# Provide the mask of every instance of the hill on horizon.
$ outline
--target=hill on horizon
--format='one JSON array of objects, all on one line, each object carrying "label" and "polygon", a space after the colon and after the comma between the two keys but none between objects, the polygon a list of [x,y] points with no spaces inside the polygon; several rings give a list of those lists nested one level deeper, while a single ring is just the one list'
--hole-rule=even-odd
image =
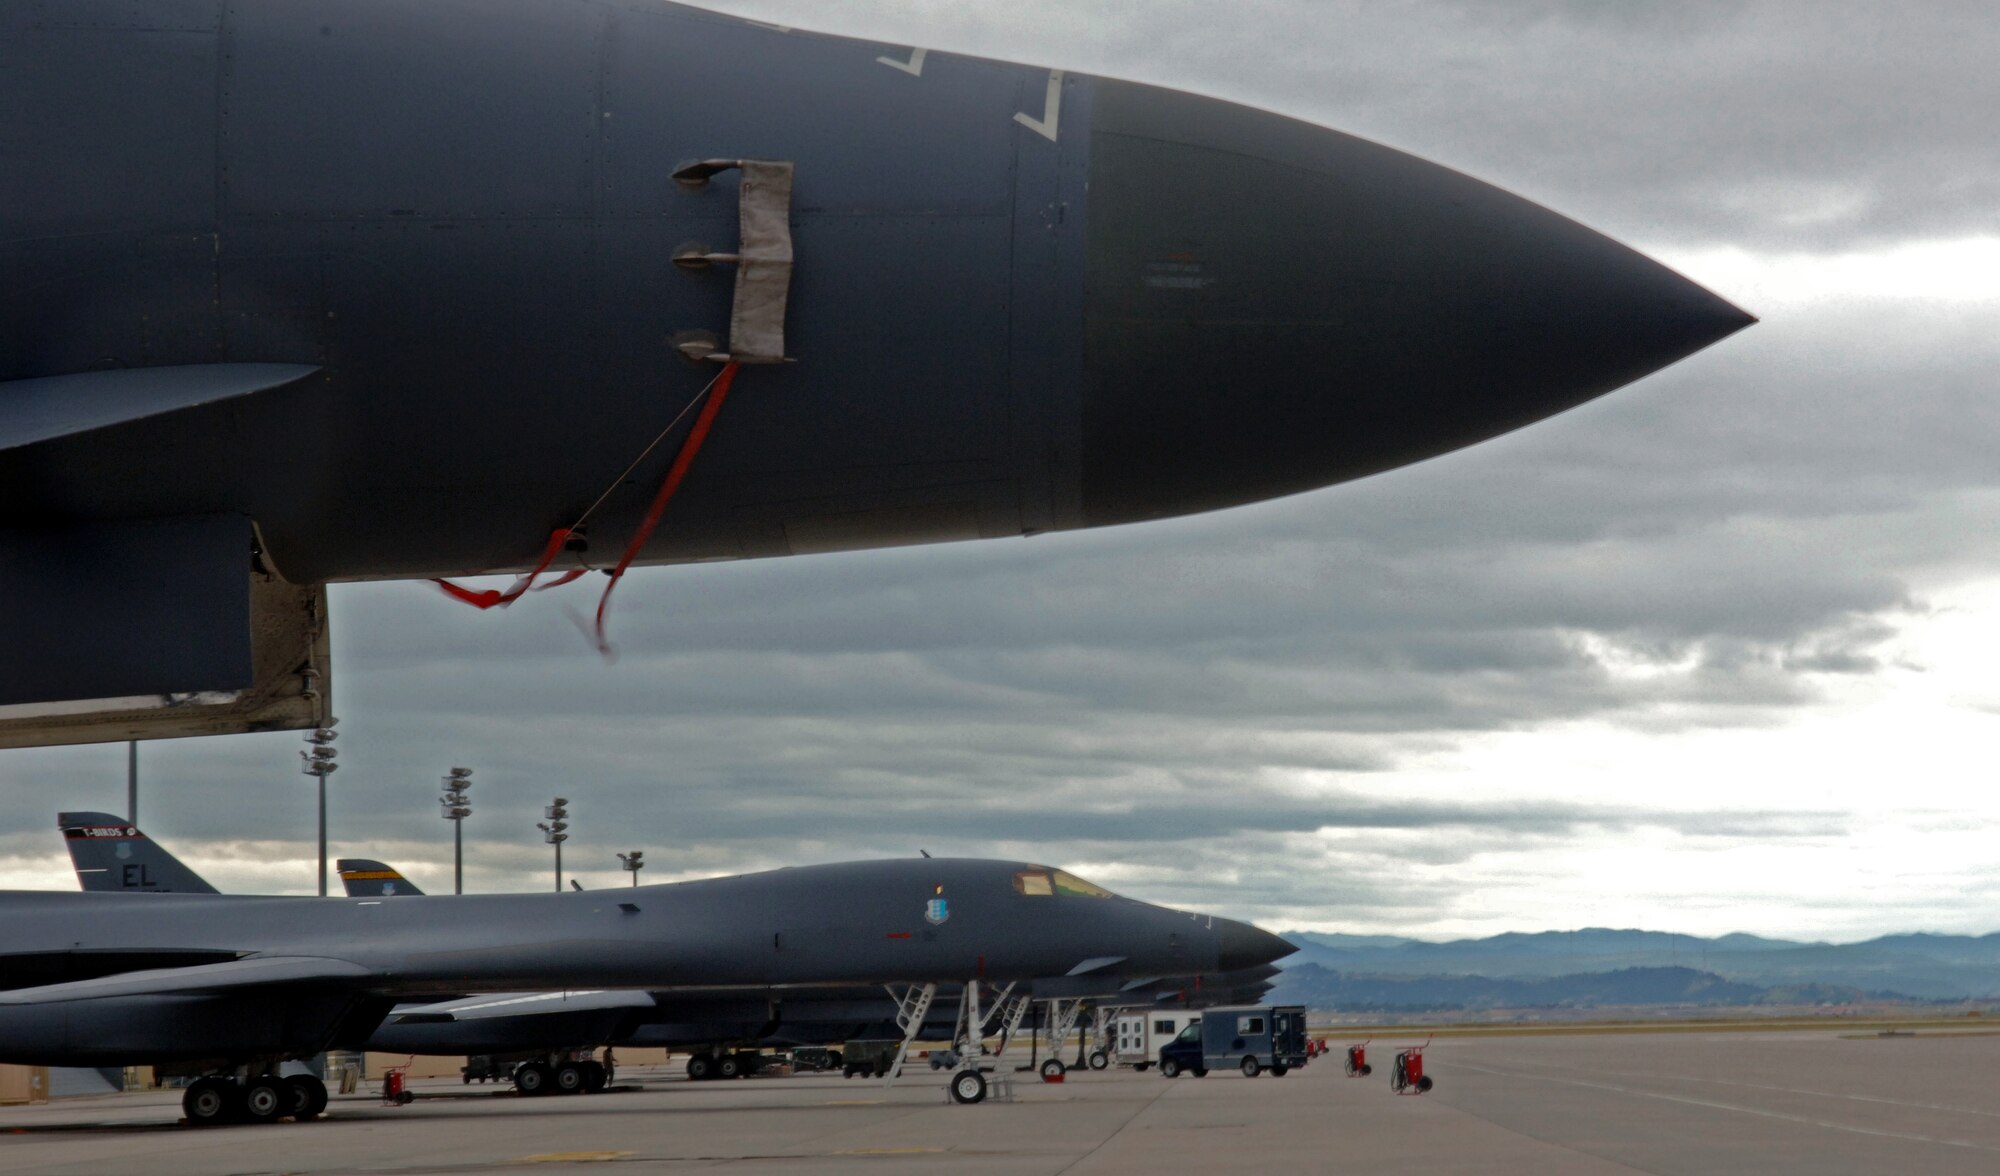
[{"label": "hill on horizon", "polygon": [[1643,969],[1687,968],[1753,987],[1819,985],[1930,1000],[1982,997],[2000,992],[2000,933],[1978,936],[1900,933],[1849,944],[1789,941],[1738,933],[1713,938],[1634,929],[1587,928],[1571,931],[1508,933],[1482,938],[1437,942],[1382,936],[1344,936],[1310,932],[1285,934],[1301,950],[1280,964],[1288,970],[1314,965],[1347,976],[1423,978],[1479,977],[1491,980],[1532,980]]}]

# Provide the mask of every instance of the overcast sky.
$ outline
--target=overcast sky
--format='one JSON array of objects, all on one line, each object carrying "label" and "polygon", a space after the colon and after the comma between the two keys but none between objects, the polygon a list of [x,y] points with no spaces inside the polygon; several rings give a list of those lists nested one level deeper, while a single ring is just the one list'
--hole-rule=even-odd
[{"label": "overcast sky", "polygon": [[[1896,930],[2000,931],[2000,792],[1990,749],[2000,731],[2000,314],[2000,157],[1989,121],[2000,104],[2000,24],[1978,3],[1352,3],[1321,0],[714,0],[710,6],[774,22],[1161,83],[1257,105],[1386,142],[1515,190],[1651,253],[1763,317],[1762,325],[1604,400],[1492,443],[1365,482],[1191,520],[1032,539],[639,572],[619,590],[616,666],[600,663],[552,596],[477,615],[414,583],[338,586],[332,591],[342,770],[333,778],[334,852],[388,857],[425,885],[449,889],[449,827],[435,815],[436,778],[454,762],[475,767],[469,889],[547,886],[549,857],[532,825],[554,791],[576,810],[567,859],[587,885],[620,883],[614,851],[645,849],[649,881],[800,862],[901,854],[994,854],[1056,862],[1132,895],[1302,928],[1439,937],[1597,925],[1850,939]],[[146,744],[142,823],[225,889],[303,892],[313,888],[313,791],[296,769],[296,734]],[[0,752],[0,885],[73,888],[53,827],[58,807],[123,807],[124,746]]]}]

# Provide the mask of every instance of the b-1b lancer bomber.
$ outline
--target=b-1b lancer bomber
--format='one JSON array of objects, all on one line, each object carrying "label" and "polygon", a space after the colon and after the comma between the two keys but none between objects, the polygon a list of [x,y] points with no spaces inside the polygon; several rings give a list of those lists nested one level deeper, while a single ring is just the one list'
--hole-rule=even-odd
[{"label": "b-1b lancer bomber", "polygon": [[[0,893],[0,1061],[50,1065],[174,1064],[207,1075],[190,1087],[183,1106],[194,1124],[313,1116],[324,1106],[325,1088],[310,1078],[277,1076],[280,1062],[365,1042],[398,1000],[480,992],[716,986],[933,984],[945,978],[1000,983],[1086,973],[1114,964],[1130,973],[1157,976],[1241,973],[1291,953],[1291,944],[1247,924],[1153,906],[1081,882],[1059,889],[1055,871],[1028,863],[958,859],[916,859],[812,866],[686,883],[556,894],[342,899],[249,897],[188,893]],[[982,1088],[984,1079],[972,1070],[952,1081]]]},{"label": "b-1b lancer bomber", "polygon": [[1499,189],[1384,147],[1285,117],[1151,86],[768,26],[657,0],[491,0],[474,8],[393,0],[0,1],[0,622],[0,747],[314,726],[330,714],[326,583],[521,573],[516,589],[457,592],[488,607],[594,569],[800,554],[1112,525],[1210,510],[1330,485],[1445,453],[1566,410],[1685,357],[1751,322],[1745,313],[1614,241]]},{"label": "b-1b lancer bomber", "polygon": [[[601,1063],[578,1063],[577,1048],[661,1046],[687,1050],[690,1079],[739,1077],[754,1071],[761,1045],[820,1045],[880,1039],[947,1040],[985,1036],[972,1022],[975,1011],[1007,1041],[1014,1038],[1032,1004],[1046,1006],[1050,1041],[1064,1039],[1087,1005],[1101,1016],[1104,1009],[1250,1001],[1264,993],[1278,970],[1267,964],[1240,971],[1171,977],[1131,973],[1124,958],[1105,956],[1077,963],[1061,976],[991,983],[984,999],[974,1000],[962,983],[909,985],[886,994],[855,986],[782,986],[494,993],[441,1002],[398,1005],[370,1035],[365,1048],[390,1054],[505,1055],[518,1061],[510,1075],[523,1094],[570,1093],[600,1089],[607,1075]],[[80,883],[87,893],[217,893],[207,882],[134,825],[110,813],[77,812],[57,816]],[[338,867],[349,899],[423,895],[392,866],[367,859],[341,859]],[[1099,889],[1061,870],[1017,874],[1016,888],[1030,897],[1103,898]],[[1051,1056],[1042,1071],[1062,1072],[1065,1064]]]}]

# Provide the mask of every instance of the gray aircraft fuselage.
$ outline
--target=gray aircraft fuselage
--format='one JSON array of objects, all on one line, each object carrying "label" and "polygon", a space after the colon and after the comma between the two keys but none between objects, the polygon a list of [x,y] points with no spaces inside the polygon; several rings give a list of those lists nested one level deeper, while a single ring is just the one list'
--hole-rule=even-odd
[{"label": "gray aircraft fuselage", "polygon": [[[581,1043],[618,1045],[711,1046],[721,1043],[828,1044],[856,1037],[894,1036],[897,1004],[882,992],[852,986],[683,989],[579,993],[574,987],[544,993],[494,993],[443,1002],[399,1005],[367,1040],[367,1049],[392,1053],[451,1055],[552,1051]],[[59,813],[57,821],[84,891],[110,893],[216,893],[213,887],[142,830],[113,813]],[[1136,977],[1116,965],[1061,978],[1038,978],[1016,989],[1043,997],[1093,997],[1099,1005],[1144,1006],[1159,1000],[1206,1003],[1254,1000],[1278,969],[1269,965],[1206,977]],[[419,896],[423,893],[388,864],[368,859],[340,859],[336,864],[348,899]],[[925,1028],[930,1036],[950,1037],[961,985],[941,984]]]},{"label": "gray aircraft fuselage", "polygon": [[[730,332],[733,273],[674,265],[690,243],[727,252],[739,239],[737,181],[727,173],[696,189],[670,177],[696,159],[778,160],[796,165],[788,222],[797,260],[784,313],[786,364],[748,367],[641,564],[770,556],[1119,524],[1230,506],[1357,478],[1475,443],[1590,400],[1742,328],[1749,316],[1620,244],[1502,190],[1378,145],[1277,115],[1151,86],[777,28],[656,0],[490,0],[473,8],[396,0],[0,1],[0,548],[21,570],[0,591],[74,624],[0,627],[0,653],[20,652],[0,704],[244,687],[249,655],[219,637],[186,648],[145,634],[242,630],[241,578],[256,564],[294,584],[524,569],[602,494],[581,561],[608,568],[634,534],[674,444],[620,476],[716,369],[675,349],[682,331]],[[182,552],[170,601],[145,576],[170,558]]]},{"label": "gray aircraft fuselage", "polygon": [[[952,977],[1001,981],[1059,975],[1110,956],[1131,974],[1171,975],[1235,971],[1287,955],[1290,945],[1254,927],[1111,896],[1021,893],[1016,877],[1049,870],[1024,863],[918,859],[804,867],[696,882],[566,894],[332,900],[167,894],[0,893],[0,981],[14,991],[0,992],[0,1060],[70,1065],[127,1064],[149,1060],[286,1057],[365,1039],[396,1000],[435,994],[523,989],[926,982]],[[243,979],[238,962],[286,969],[269,982]]]}]

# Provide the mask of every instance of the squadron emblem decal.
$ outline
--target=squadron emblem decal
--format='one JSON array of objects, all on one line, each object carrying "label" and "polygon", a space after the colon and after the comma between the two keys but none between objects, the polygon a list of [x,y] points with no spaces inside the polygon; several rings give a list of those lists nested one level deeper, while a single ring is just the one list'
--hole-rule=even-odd
[{"label": "squadron emblem decal", "polygon": [[928,901],[925,910],[925,918],[930,924],[935,925],[943,924],[949,918],[948,900],[939,896]]}]

